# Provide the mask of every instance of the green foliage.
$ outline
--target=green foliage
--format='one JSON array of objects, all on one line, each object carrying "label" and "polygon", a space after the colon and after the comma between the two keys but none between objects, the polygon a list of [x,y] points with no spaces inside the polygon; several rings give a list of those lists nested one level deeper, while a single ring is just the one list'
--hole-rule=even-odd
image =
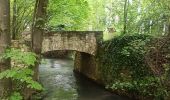
[{"label": "green foliage", "polygon": [[24,52],[18,49],[10,48],[12,49],[7,49],[5,54],[4,54],[0,57],[7,59],[9,58],[15,62],[15,63],[24,64],[25,67],[32,66],[34,66],[36,59],[36,54],[35,54],[31,52]]},{"label": "green foliage", "polygon": [[[154,99],[155,100],[164,100],[168,95],[169,89],[168,91],[169,74],[170,66],[164,62],[163,63],[163,74],[156,76],[151,68],[153,66],[150,66],[146,60],[147,55],[151,48],[157,48],[153,46],[151,46],[152,41],[155,39],[153,36],[145,35],[141,35],[135,34],[137,35],[128,35],[116,37],[113,39],[109,41],[104,42],[102,46],[104,48],[104,52],[100,57],[102,64],[100,68],[101,73],[105,82],[107,83],[109,89],[110,88],[111,88],[116,91],[124,91],[124,92],[148,98],[150,97]],[[169,49],[163,48],[167,50]],[[155,57],[154,54],[153,57]]]},{"label": "green foliage", "polygon": [[[90,17],[88,18],[89,26],[93,30],[99,31],[100,29],[100,31],[103,30],[101,31],[105,30],[106,24],[106,17],[108,17],[105,11],[106,7],[105,9],[105,5],[107,5],[107,1],[111,1],[109,0],[87,0],[89,4],[90,12],[89,10],[89,15]],[[111,2],[108,2],[108,4],[111,4]],[[110,15],[113,13],[111,12],[110,12]],[[110,16],[108,16],[110,17],[112,16]]]},{"label": "green foliage", "polygon": [[[144,34],[161,35],[166,34],[168,31],[168,29],[167,29],[170,22],[169,18],[170,14],[169,12],[170,8],[168,4],[169,4],[170,1],[168,0],[157,0],[159,1],[153,0],[97,0],[87,0],[91,9],[91,10],[89,14],[92,16],[90,20],[93,23],[90,23],[96,31],[97,30],[104,30],[109,27],[112,27],[116,29],[116,33],[114,32],[113,34],[122,34],[124,30],[124,26],[125,20],[126,19],[127,23],[126,21],[127,30],[126,28],[127,34],[137,34],[141,33]],[[127,2],[127,6],[125,12],[127,12],[127,16],[125,17],[124,18],[124,13],[125,1]]]},{"label": "green foliage", "polygon": [[[5,53],[1,57],[1,59],[11,59],[14,63],[12,67],[11,68],[11,69],[6,70],[0,73],[0,79],[3,79],[8,78],[12,79],[13,83],[15,83],[16,87],[12,90],[16,91],[20,91],[21,94],[26,85],[28,89],[29,88],[37,90],[42,90],[43,88],[39,83],[33,80],[33,76],[34,72],[32,68],[34,65],[36,61],[36,55],[34,53],[30,52],[24,52],[18,49],[10,48],[12,49],[7,49]],[[10,98],[12,98],[9,100],[20,100],[21,96],[18,94],[20,93],[14,92]]]},{"label": "green foliage", "polygon": [[15,92],[10,96],[9,100],[23,100],[23,98],[20,93],[16,92]]},{"label": "green foliage", "polygon": [[16,37],[15,38],[15,39],[19,39],[21,37],[21,33],[26,29],[29,27],[31,27],[32,24],[33,14],[35,2],[35,0],[10,0],[11,10],[10,12],[11,16],[11,32],[13,35],[14,33]]},{"label": "green foliage", "polygon": [[43,89],[41,85],[37,82],[32,79],[33,74],[33,70],[32,70],[28,68],[11,68],[10,70],[6,70],[0,73],[0,79],[7,78],[11,78],[13,80],[19,80],[20,84],[23,83],[23,84],[26,83],[28,88],[30,88],[38,90],[42,90]]},{"label": "green foliage", "polygon": [[[104,53],[101,57],[102,60],[101,61],[105,67],[101,67],[101,71],[102,70],[104,75],[102,76],[107,77],[104,79],[112,79],[106,81],[114,81],[118,78],[120,79],[124,77],[121,73],[124,71],[130,71],[129,76],[132,78],[141,79],[143,76],[150,75],[149,70],[146,66],[144,59],[145,49],[145,45],[149,40],[149,36],[145,35],[129,35],[125,36],[120,36],[113,39],[109,41],[104,42],[103,44],[103,48],[105,48]],[[112,78],[115,77],[117,78]],[[111,78],[108,78],[109,77]]]},{"label": "green foliage", "polygon": [[83,30],[86,25],[88,25],[87,21],[86,23],[88,16],[88,10],[89,12],[88,2],[85,0],[49,0],[48,13],[48,21],[47,26],[49,29],[50,30],[60,30],[59,26],[62,25],[64,25],[64,29],[67,30]]},{"label": "green foliage", "polygon": [[161,82],[159,77],[155,78],[157,77],[145,77],[145,78],[141,80],[137,80],[124,82],[116,82],[110,87],[115,90],[120,90],[130,93],[138,95],[140,95],[144,96],[145,99],[151,97],[155,98],[155,99],[159,100],[169,95],[168,94],[168,93],[166,88],[161,86],[163,85],[159,83],[161,83]]}]

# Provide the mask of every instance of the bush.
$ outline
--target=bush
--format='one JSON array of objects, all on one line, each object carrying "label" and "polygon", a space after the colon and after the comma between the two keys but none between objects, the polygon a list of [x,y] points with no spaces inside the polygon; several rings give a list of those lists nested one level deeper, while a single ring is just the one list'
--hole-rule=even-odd
[{"label": "bush", "polygon": [[1,59],[9,59],[9,58],[15,63],[11,68],[11,69],[6,70],[0,73],[0,79],[9,78],[11,79],[14,84],[15,82],[15,89],[14,87],[13,92],[9,98],[9,100],[22,100],[23,97],[21,96],[23,95],[22,92],[24,89],[26,85],[28,89],[29,88],[37,90],[41,90],[43,89],[41,85],[37,82],[33,80],[33,76],[34,72],[32,68],[34,65],[36,61],[36,55],[34,53],[30,52],[22,52],[22,51],[18,49],[14,49],[12,48],[7,50],[6,50],[5,54],[1,55]]},{"label": "bush", "polygon": [[[147,35],[131,35],[127,36],[120,36],[113,39],[109,41],[104,42],[102,46],[102,48],[106,48],[104,50],[104,52],[100,57],[104,67],[100,67],[103,72],[103,77],[105,77],[105,79],[110,79],[108,78],[111,77],[111,80],[105,80],[113,82],[118,79],[119,80],[123,80],[123,79],[124,75],[122,74],[127,73],[129,76],[129,78],[138,79],[139,79],[147,75],[149,75],[151,74],[148,67],[146,66],[145,61],[145,45],[149,42],[151,37]],[[112,74],[109,76],[108,75]],[[123,77],[121,77],[122,75]]]},{"label": "bush", "polygon": [[[165,99],[167,97],[168,93],[167,86],[165,83],[167,82],[167,78],[169,70],[170,69],[168,65],[162,63],[161,67],[166,65],[166,69],[165,67],[162,75],[158,76],[156,75],[151,65],[148,64],[156,64],[154,63],[149,62],[150,60],[146,61],[146,58],[153,59],[150,57],[157,57],[155,56],[150,56],[156,53],[151,53],[151,48],[156,48],[155,44],[154,42],[154,46],[152,42],[156,38],[148,35],[137,34],[135,35],[128,35],[116,37],[113,39],[109,41],[107,41],[102,44],[103,52],[100,56],[100,61],[101,59],[102,64],[100,68],[100,72],[102,72],[102,76],[104,80],[106,83],[107,87],[109,87],[116,91],[120,91],[120,90],[128,93],[133,94],[140,96],[147,97],[151,97],[157,100]],[[162,49],[158,49],[159,51]],[[148,57],[148,54],[149,52],[149,57]]]}]

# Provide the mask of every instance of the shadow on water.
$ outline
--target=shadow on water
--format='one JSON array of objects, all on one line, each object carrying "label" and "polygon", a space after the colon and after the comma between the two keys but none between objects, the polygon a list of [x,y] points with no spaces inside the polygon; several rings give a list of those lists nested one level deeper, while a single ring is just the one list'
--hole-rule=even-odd
[{"label": "shadow on water", "polygon": [[107,91],[103,88],[85,77],[79,74],[75,73],[73,73],[73,69],[74,63],[72,60],[68,59],[45,59],[45,61],[46,63],[41,64],[40,67],[39,72],[40,70],[40,81],[44,87],[45,89],[46,90],[42,93],[43,95],[43,99],[41,100],[130,100],[125,97],[119,96],[111,93]]},{"label": "shadow on water", "polygon": [[79,97],[78,95],[78,100],[131,100],[126,98],[127,97],[119,96],[110,92],[105,89],[101,85],[97,84],[91,80],[80,74],[76,73],[75,72],[76,82],[77,86],[78,86],[77,90]]}]

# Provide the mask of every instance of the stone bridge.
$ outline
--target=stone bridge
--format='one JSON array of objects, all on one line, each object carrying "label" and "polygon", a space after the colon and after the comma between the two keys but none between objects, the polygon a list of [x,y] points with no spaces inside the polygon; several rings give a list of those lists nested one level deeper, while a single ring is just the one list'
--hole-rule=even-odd
[{"label": "stone bridge", "polygon": [[101,64],[99,59],[97,55],[101,55],[103,49],[102,49],[101,45],[100,45],[103,40],[103,32],[101,31],[64,31],[60,32],[51,32],[44,34],[42,44],[42,54],[46,54],[47,52],[47,55],[50,54],[50,57],[54,55],[54,57],[57,57],[58,53],[61,53],[61,51],[77,51],[75,52],[74,63],[74,71],[80,73],[85,76],[97,82],[101,82],[102,79],[100,69],[102,64]]},{"label": "stone bridge", "polygon": [[101,41],[103,41],[103,32],[101,31],[62,31],[60,32],[51,32],[44,34],[42,44],[42,53],[48,52],[48,51],[65,50],[72,50],[87,53],[92,55],[96,55],[98,46]]}]

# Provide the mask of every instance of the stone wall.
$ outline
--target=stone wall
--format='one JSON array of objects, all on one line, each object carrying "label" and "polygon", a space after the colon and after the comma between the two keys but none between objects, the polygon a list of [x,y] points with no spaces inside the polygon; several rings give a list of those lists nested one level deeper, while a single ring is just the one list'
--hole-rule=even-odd
[{"label": "stone wall", "polygon": [[97,58],[97,56],[99,53],[100,44],[103,40],[103,32],[87,31],[64,31],[62,32],[54,32],[46,33],[44,36],[43,42],[42,45],[42,53],[45,53],[51,51],[66,50],[70,51],[71,50],[76,52],[74,62],[75,63],[74,67],[74,71],[78,72],[91,79],[97,82],[102,83],[101,81],[102,79],[99,70],[99,66],[100,64]]},{"label": "stone wall", "polygon": [[98,69],[99,67],[99,63],[95,56],[85,53],[81,52],[76,52],[75,56],[74,65],[74,71],[78,72],[91,79],[97,82],[101,83],[101,78],[100,73]]},{"label": "stone wall", "polygon": [[42,44],[42,53],[50,51],[61,50],[72,50],[76,51],[83,52],[93,55],[95,55],[97,51],[98,42],[102,41],[103,36],[102,32],[88,31],[64,31],[62,32],[54,32],[46,33],[44,36]]}]

